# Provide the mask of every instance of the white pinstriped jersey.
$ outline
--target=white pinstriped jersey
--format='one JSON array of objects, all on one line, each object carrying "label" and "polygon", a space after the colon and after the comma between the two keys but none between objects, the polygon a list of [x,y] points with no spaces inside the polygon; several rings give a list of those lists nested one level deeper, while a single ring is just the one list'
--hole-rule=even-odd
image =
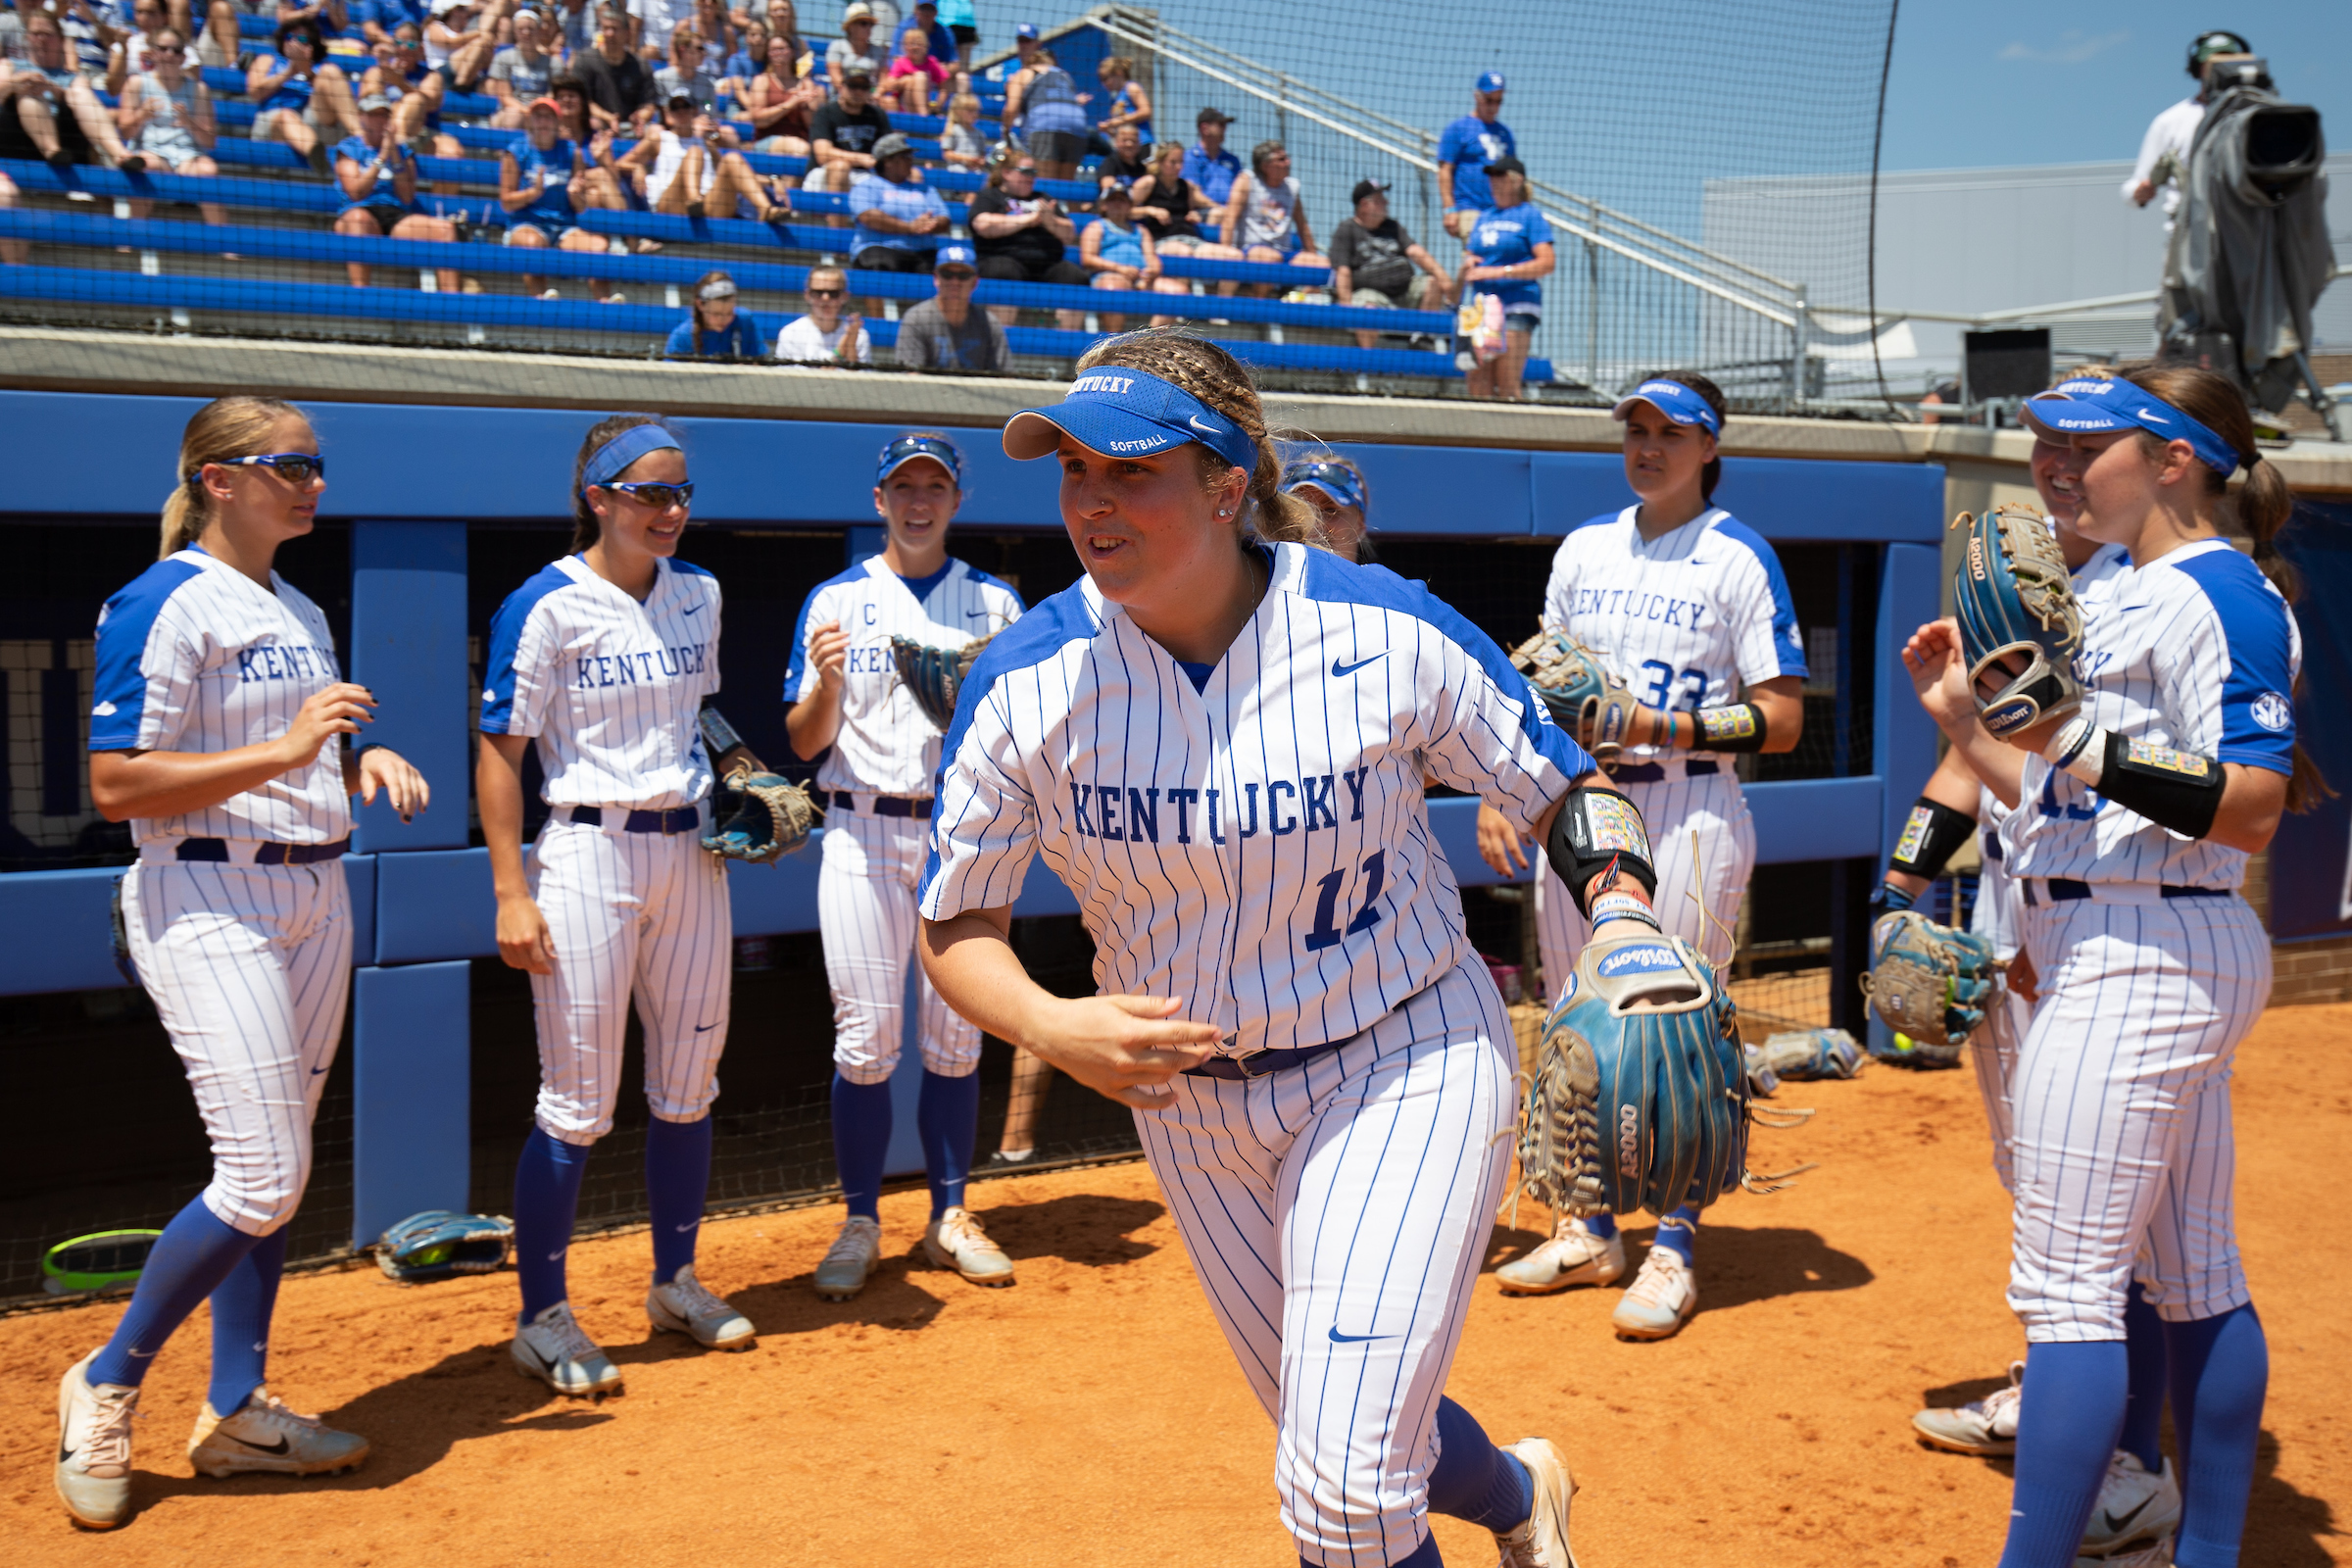
[{"label": "white pinstriped jersey", "polygon": [[1429,830],[1423,774],[1481,795],[1524,832],[1592,761],[1555,724],[1492,641],[1417,583],[1288,543],[1270,551],[1271,580],[1260,606],[1201,686],[1087,579],[1048,600],[984,653],[966,683],[946,750],[920,908],[932,920],[1013,902],[1035,851],[1072,887],[1097,947],[1096,977],[1103,992],[1182,997],[1184,1016],[1217,1026],[1231,1054],[1318,1045],[1357,1035],[1470,956],[1457,886]]},{"label": "white pinstriped jersey", "polygon": [[785,688],[786,703],[802,701],[817,688],[818,670],[808,655],[810,632],[815,627],[837,620],[850,638],[844,661],[843,718],[835,743],[819,768],[817,782],[822,788],[906,797],[928,797],[939,765],[941,737],[897,674],[890,639],[895,633],[933,647],[954,648],[1000,631],[1022,615],[1021,599],[1008,585],[954,558],[935,579],[901,579],[877,555],[812,589],[796,625]]},{"label": "white pinstriped jersey", "polygon": [[[330,630],[317,605],[273,573],[270,590],[193,545],[155,564],[106,602],[98,623],[89,750],[218,753],[283,737],[306,699],[342,678]],[[213,807],[178,816],[133,819],[138,843],[198,836],[300,844],[330,843],[349,835],[350,818],[340,744],[329,743],[307,767],[290,771]]]},{"label": "white pinstriped jersey", "polygon": [[[1544,599],[1544,623],[1560,626],[1606,661],[1645,707],[1692,712],[1737,702],[1741,689],[1778,676],[1806,674],[1805,650],[1785,576],[1770,544],[1719,507],[1653,540],[1643,541],[1636,521],[1639,506],[1589,520],[1568,532],[1555,554]],[[1663,755],[1659,748],[1638,747],[1628,753],[1644,757]]]},{"label": "white pinstriped jersey", "polygon": [[[2291,772],[2295,719],[2291,695],[2301,657],[2299,630],[2289,608],[2253,562],[2217,538],[2177,549],[2141,569],[2120,564],[2095,614],[2086,617],[2083,647],[2075,663],[2084,685],[2084,713],[2095,725],[2132,740],[2283,773]],[[2020,808],[2003,823],[2002,844],[2013,875],[2102,882],[2136,882],[2233,890],[2242,884],[2247,854],[2213,842],[2183,838],[2099,797],[2083,783],[2029,754],[2024,762]]]},{"label": "white pinstriped jersey", "polygon": [[552,806],[585,805],[664,808],[696,805],[710,792],[712,776],[697,722],[702,700],[719,690],[718,649],[721,594],[715,578],[700,567],[672,560],[660,561],[654,588],[642,604],[573,555],[547,565],[506,600],[494,616],[479,727],[485,733],[535,737],[545,779],[542,796]]}]

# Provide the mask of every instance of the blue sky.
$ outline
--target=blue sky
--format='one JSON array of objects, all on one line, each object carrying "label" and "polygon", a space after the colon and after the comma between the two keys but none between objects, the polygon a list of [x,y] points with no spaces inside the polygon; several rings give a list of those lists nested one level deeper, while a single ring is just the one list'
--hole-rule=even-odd
[{"label": "blue sky", "polygon": [[2282,96],[2321,109],[2334,150],[2352,149],[2352,0],[2143,0],[2132,5],[2048,4],[2046,0],[1904,0],[1898,22],[1885,128],[1883,167],[1894,170],[2083,162],[2132,158],[2148,120],[2191,89],[2183,69],[2187,43],[2204,29],[2220,26],[2238,31],[2269,59]]}]

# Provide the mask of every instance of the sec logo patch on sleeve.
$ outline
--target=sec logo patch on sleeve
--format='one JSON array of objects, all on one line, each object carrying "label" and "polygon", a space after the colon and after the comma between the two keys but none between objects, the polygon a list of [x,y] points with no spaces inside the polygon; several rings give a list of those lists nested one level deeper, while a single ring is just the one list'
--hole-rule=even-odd
[{"label": "sec logo patch on sleeve", "polygon": [[2249,712],[2256,723],[2273,732],[2284,732],[2292,727],[2294,720],[2293,707],[2288,698],[2277,691],[2266,691],[2253,700]]}]

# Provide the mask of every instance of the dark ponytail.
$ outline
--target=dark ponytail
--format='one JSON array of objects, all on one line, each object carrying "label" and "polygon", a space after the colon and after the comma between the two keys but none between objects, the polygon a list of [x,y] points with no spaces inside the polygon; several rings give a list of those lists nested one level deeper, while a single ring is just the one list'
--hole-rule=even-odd
[{"label": "dark ponytail", "polygon": [[[1640,381],[1666,380],[1680,384],[1698,396],[1715,414],[1719,423],[1728,426],[1727,401],[1719,386],[1708,377],[1696,371],[1677,370],[1642,376]],[[1714,491],[1720,479],[1723,465],[1719,456],[1705,464],[1700,476],[1702,500],[1711,505]]]},{"label": "dark ponytail", "polygon": [[576,457],[571,485],[571,506],[576,527],[570,549],[576,554],[597,543],[601,535],[599,519],[585,497],[585,475],[588,463],[594,455],[617,436],[635,427],[662,423],[656,416],[638,414],[612,415],[595,424],[586,434]]}]

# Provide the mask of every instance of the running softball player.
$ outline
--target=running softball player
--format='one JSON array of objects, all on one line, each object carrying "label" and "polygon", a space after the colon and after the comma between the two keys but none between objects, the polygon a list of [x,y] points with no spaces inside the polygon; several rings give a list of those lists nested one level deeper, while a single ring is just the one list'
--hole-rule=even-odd
[{"label": "running softball player", "polygon": [[[1491,792],[1606,918],[1647,918],[1645,846],[1622,797],[1592,789],[1592,764],[1489,639],[1418,586],[1288,540],[1313,533],[1305,508],[1278,491],[1279,467],[1248,371],[1216,344],[1154,328],[1094,347],[1061,405],[1017,414],[1003,438],[1015,459],[1057,458],[1063,520],[1088,575],[991,644],[963,688],[945,752],[922,902],[925,962],[951,1007],[1137,1110],[1142,1142],[1222,1330],[1279,1434],[1276,1480],[1284,1520],[1307,1564],[1437,1564],[1430,1509],[1494,1530],[1506,1564],[1567,1566],[1570,1476],[1556,1447],[1539,1437],[1497,1450],[1466,1410],[1441,1397],[1507,1162],[1516,1051],[1500,997],[1462,929],[1458,890],[1429,835],[1423,773]],[[1035,852],[1072,887],[1097,947],[1100,997],[1060,1001],[1028,979],[1007,940],[1009,907]]]},{"label": "running softball player", "polygon": [[[725,866],[698,843],[715,764],[741,746],[709,704],[719,686],[720,587],[708,571],[674,560],[694,492],[683,451],[666,429],[648,416],[612,416],[590,428],[576,459],[571,490],[575,553],[544,567],[504,603],[491,622],[475,787],[492,867],[501,958],[531,975],[542,1073],[534,1128],[516,1167],[514,1210],[520,1311],[511,1352],[515,1368],[566,1396],[599,1397],[619,1390],[622,1375],[579,1325],[568,1301],[565,1261],[590,1147],[612,1128],[632,994],[644,1026],[646,1090],[652,1112],[644,1158],[655,1265],[645,1309],[656,1330],[682,1332],[708,1348],[750,1348],[754,1326],[697,1279],[694,1260],[709,1184],[717,1065],[730,1023],[731,914]],[[551,813],[527,857],[521,840],[523,753],[535,740]]]},{"label": "running softball player", "polygon": [[[880,1261],[879,1196],[893,1126],[889,1080],[900,1056],[907,969],[915,947],[916,886],[925,852],[942,738],[896,672],[893,634],[933,647],[956,647],[1011,624],[1022,609],[1009,586],[947,555],[948,530],[961,500],[961,454],[944,435],[912,432],[887,443],[880,453],[873,496],[888,530],[885,551],[813,589],[802,610],[786,679],[787,728],[796,754],[808,760],[831,749],[818,772],[819,798],[831,801],[819,881],[819,919],[837,1027],[831,1105],[837,1162],[849,1214],[811,1280],[817,1295],[838,1301],[857,1296]],[[918,1018],[923,1069],[917,1117],[933,1203],[922,1246],[932,1261],[978,1285],[1013,1284],[1013,1265],[963,1204],[977,1135],[981,1031],[942,1004],[928,977],[918,975]]]},{"label": "running softball player", "polygon": [[295,1413],[265,1388],[267,1345],[292,1219],[311,1174],[313,1119],[340,1036],[350,982],[352,931],[343,865],[351,829],[347,795],[384,796],[405,817],[428,805],[429,790],[413,766],[380,745],[346,753],[342,737],[361,733],[376,705],[366,689],[343,680],[324,615],[270,568],[277,547],[312,530],[325,479],[317,438],[302,412],[278,400],[237,396],[210,402],[188,421],[179,451],[180,483],[164,505],[160,562],[108,601],[100,616],[89,746],[91,799],[108,820],[133,822],[139,858],[121,882],[121,917],[130,956],[187,1070],[215,1155],[212,1182],[165,1227],[113,1337],[63,1377],[55,1488],[76,1524],[108,1530],[129,1515],[131,1424],[152,1360],[183,1319],[210,1298],[214,1341],[210,1389],[187,1448],[199,1474],[318,1474],[356,1467],[368,1455],[368,1440]]},{"label": "running softball player", "polygon": [[[1802,732],[1804,651],[1786,578],[1770,545],[1711,500],[1721,470],[1716,446],[1725,421],[1723,396],[1707,378],[1687,372],[1644,379],[1613,412],[1624,426],[1625,474],[1639,504],[1573,528],[1555,553],[1542,618],[1600,655],[1642,704],[1612,780],[1639,805],[1658,851],[1658,915],[1666,931],[1687,941],[1720,968],[1731,958],[1734,926],[1755,857],[1752,823],[1729,753],[1789,751]],[[1611,1318],[1620,1337],[1654,1341],[1675,1335],[1696,1306],[1694,1249],[1698,1210],[1685,1205],[1663,1218],[1642,1267]],[[1496,1272],[1500,1288],[1508,1294],[1547,1294],[1578,1285],[1607,1285],[1626,1271],[1624,1245],[1612,1216],[1559,1217],[1552,1239]],[[1553,982],[1569,973],[1591,931],[1560,889],[1539,876],[1536,888],[1543,973]],[[1519,841],[1491,806],[1480,812],[1481,856],[1506,876],[1525,864]]]},{"label": "running softball player", "polygon": [[[2134,1273],[2163,1323],[2184,1494],[2177,1542],[2110,1560],[2216,1568],[2236,1563],[2267,1382],[2267,1351],[2233,1238],[2230,1075],[2234,1049],[2266,1004],[2271,976],[2269,941],[2239,894],[2247,855],[2267,846],[2282,809],[2299,808],[2322,790],[2292,741],[2300,635],[2276,579],[2292,581],[2273,542],[2293,505],[2284,480],[2258,454],[2242,400],[2229,380],[2201,369],[2173,368],[2070,380],[2026,405],[2036,434],[2081,453],[2079,530],[2129,553],[2074,662],[2085,687],[2081,710],[1997,741],[1979,723],[1955,622],[1924,626],[1904,652],[1925,704],[1979,775],[2013,808],[2000,832],[2004,859],[2023,889],[2022,941],[2040,994],[2012,1079],[2016,1200],[2010,1302],[2027,1327],[2029,1402],[2018,1429],[2017,1479],[2003,1568],[2060,1568],[2073,1561],[2124,1423],[2127,1401],[2126,1298]],[[2229,477],[2247,469],[2236,512],[2254,542],[2254,561],[2241,557],[2214,526]]]}]

